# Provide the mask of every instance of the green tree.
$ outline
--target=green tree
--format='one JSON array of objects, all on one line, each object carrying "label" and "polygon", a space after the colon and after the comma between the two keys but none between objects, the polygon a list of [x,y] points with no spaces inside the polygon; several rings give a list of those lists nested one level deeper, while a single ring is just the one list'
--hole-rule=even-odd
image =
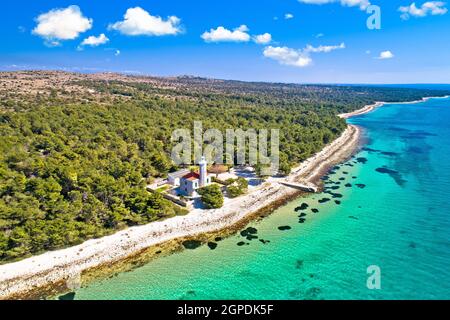
[{"label": "green tree", "polygon": [[211,209],[219,208],[223,206],[224,201],[224,197],[221,190],[219,186],[215,184],[214,184],[198,189],[198,193],[201,195],[201,199],[206,208]]}]

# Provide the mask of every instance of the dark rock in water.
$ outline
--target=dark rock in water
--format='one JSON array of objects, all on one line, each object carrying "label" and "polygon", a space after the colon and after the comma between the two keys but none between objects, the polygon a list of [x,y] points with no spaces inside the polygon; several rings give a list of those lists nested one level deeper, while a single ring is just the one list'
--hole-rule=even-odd
[{"label": "dark rock in water", "polygon": [[277,228],[281,231],[291,230],[291,227],[289,226],[281,226]]},{"label": "dark rock in water", "polygon": [[408,154],[413,153],[417,154],[421,154],[426,152],[425,150],[419,147],[415,146],[412,146],[408,148],[407,151]]},{"label": "dark rock in water", "polygon": [[356,184],[357,187],[361,189],[363,189],[367,186],[364,184]]},{"label": "dark rock in water", "polygon": [[407,181],[403,179],[401,174],[398,171],[390,169],[385,167],[380,167],[382,168],[377,168],[376,171],[383,174],[387,174],[394,179],[394,180],[399,186],[403,186],[406,182]]},{"label": "dark rock in water", "polygon": [[350,183],[348,183],[344,186],[348,188],[353,186],[352,185],[351,183]]},{"label": "dark rock in water", "polygon": [[249,227],[245,229],[240,232],[241,236],[246,237],[250,235],[254,235],[257,234],[257,229],[253,227]]},{"label": "dark rock in water", "polygon": [[58,297],[58,300],[74,300],[76,294],[75,292],[71,292],[66,294],[65,294]]},{"label": "dark rock in water", "polygon": [[306,219],[302,218],[300,218],[299,220],[299,224],[300,222],[301,224],[305,223]]},{"label": "dark rock in water", "polygon": [[333,201],[336,203],[334,204],[340,205],[341,203],[341,201],[337,200]]},{"label": "dark rock in water", "polygon": [[344,196],[342,194],[336,193],[331,193],[332,197],[335,198],[341,198]]},{"label": "dark rock in water", "polygon": [[338,179],[341,181],[344,181],[346,179],[343,177]]},{"label": "dark rock in water", "polygon": [[331,200],[328,198],[323,198],[317,201],[320,203],[325,203]]},{"label": "dark rock in water", "polygon": [[246,244],[246,243],[242,241],[237,243],[238,246],[242,246]]},{"label": "dark rock in water", "polygon": [[398,153],[394,152],[380,152],[380,154],[387,156],[392,156],[390,157],[398,156]]},{"label": "dark rock in water", "polygon": [[258,239],[258,236],[249,234],[246,238],[246,239],[250,241],[254,239]]},{"label": "dark rock in water", "polygon": [[331,188],[332,190],[336,190],[340,188],[339,186],[332,186]]},{"label": "dark rock in water", "polygon": [[349,173],[347,171],[343,171],[343,174],[346,175]]},{"label": "dark rock in water", "polygon": [[357,179],[357,176],[352,176],[352,179]]},{"label": "dark rock in water", "polygon": [[374,152],[379,152],[380,150],[370,148],[366,147],[362,148],[363,151]]},{"label": "dark rock in water", "polygon": [[207,244],[210,249],[212,250],[216,249],[217,245],[217,243],[213,242],[208,242],[208,244]]},{"label": "dark rock in water", "polygon": [[297,269],[301,269],[303,266],[303,260],[296,260],[296,263],[295,268]]},{"label": "dark rock in water", "polygon": [[341,185],[341,182],[339,181],[334,184],[338,185]]},{"label": "dark rock in water", "polygon": [[305,213],[301,213],[299,216],[299,218],[302,218],[307,216],[307,214]]},{"label": "dark rock in water", "polygon": [[163,251],[159,250],[154,253],[156,254],[161,254],[162,252]]},{"label": "dark rock in water", "polygon": [[270,240],[259,239],[260,242],[264,244],[266,244],[270,243]]},{"label": "dark rock in water", "polygon": [[253,227],[248,227],[247,229],[248,233],[253,235],[256,234],[257,234],[257,229]]},{"label": "dark rock in water", "polygon": [[363,164],[367,163],[367,158],[363,157],[359,157],[356,159],[358,163],[362,163]]},{"label": "dark rock in water", "polygon": [[302,203],[301,205],[296,208],[295,209],[296,212],[304,210],[305,210],[310,206],[306,203]]},{"label": "dark rock in water", "polygon": [[353,216],[349,216],[350,219],[359,220],[357,217]]},{"label": "dark rock in water", "polygon": [[411,242],[409,245],[410,248],[416,248],[417,246],[415,242]]},{"label": "dark rock in water", "polygon": [[376,171],[380,173],[392,174],[396,174],[399,172],[394,170],[393,170],[383,167],[379,168],[377,168]]},{"label": "dark rock in water", "polygon": [[318,213],[320,211],[318,209],[314,208],[313,208],[310,210],[314,213]]},{"label": "dark rock in water", "polygon": [[329,179],[329,177],[330,176],[326,175],[322,177],[321,180],[325,181]]},{"label": "dark rock in water", "polygon": [[195,249],[201,246],[202,244],[202,242],[197,240],[187,240],[182,243],[185,248],[188,249]]},{"label": "dark rock in water", "polygon": [[217,242],[224,240],[221,238],[223,237],[216,237],[215,240]]}]

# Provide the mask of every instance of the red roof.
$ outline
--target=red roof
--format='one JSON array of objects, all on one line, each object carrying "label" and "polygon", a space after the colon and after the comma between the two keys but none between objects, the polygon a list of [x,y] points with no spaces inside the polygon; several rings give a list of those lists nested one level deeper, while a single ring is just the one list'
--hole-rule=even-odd
[{"label": "red roof", "polygon": [[200,179],[200,175],[196,172],[191,172],[181,178],[184,179],[189,180],[191,181]]}]

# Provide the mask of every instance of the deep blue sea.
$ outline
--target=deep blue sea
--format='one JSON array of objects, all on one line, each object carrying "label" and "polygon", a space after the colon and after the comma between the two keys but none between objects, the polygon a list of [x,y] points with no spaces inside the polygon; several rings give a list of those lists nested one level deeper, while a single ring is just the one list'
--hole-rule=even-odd
[{"label": "deep blue sea", "polygon": [[[300,198],[277,210],[267,218],[249,225],[257,229],[257,239],[250,240],[239,234],[218,242],[217,248],[212,250],[206,245],[194,250],[188,250],[155,260],[133,271],[120,274],[110,279],[94,282],[76,292],[75,299],[450,299],[450,99],[433,99],[423,103],[386,105],[369,114],[353,118],[350,122],[363,127],[367,143],[356,156],[335,168],[324,178],[325,188],[323,193]],[[381,289],[368,289],[367,283],[369,266],[379,266]],[[245,245],[236,245],[243,241]]]}]

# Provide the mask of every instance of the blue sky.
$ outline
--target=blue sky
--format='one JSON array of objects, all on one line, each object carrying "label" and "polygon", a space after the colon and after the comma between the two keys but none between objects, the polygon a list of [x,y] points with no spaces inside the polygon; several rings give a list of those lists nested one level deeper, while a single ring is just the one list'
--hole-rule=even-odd
[{"label": "blue sky", "polygon": [[[411,0],[373,0],[369,3],[381,7],[381,30],[369,30],[366,25],[368,0],[240,0],[215,1],[147,0],[143,1],[63,0],[33,1],[15,0],[2,3],[3,15],[0,31],[3,44],[0,48],[0,70],[31,69],[60,69],[85,72],[109,71],[128,72],[156,75],[191,75],[240,80],[308,83],[450,83],[450,15],[447,11],[450,5],[436,1],[416,1],[414,7]],[[332,2],[319,5],[306,2]],[[260,34],[259,42],[254,39]],[[358,2],[355,6],[347,5]]]}]

